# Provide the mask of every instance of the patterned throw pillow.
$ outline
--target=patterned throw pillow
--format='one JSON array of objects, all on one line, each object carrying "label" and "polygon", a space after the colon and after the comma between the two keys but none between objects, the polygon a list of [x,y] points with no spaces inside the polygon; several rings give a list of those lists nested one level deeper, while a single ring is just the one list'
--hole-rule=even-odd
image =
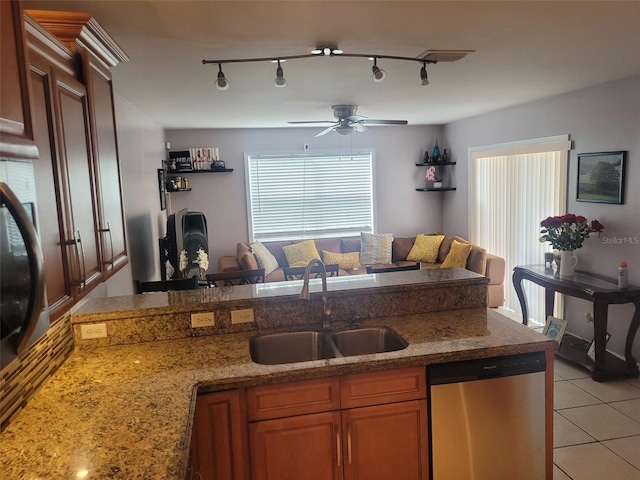
[{"label": "patterned throw pillow", "polygon": [[309,262],[314,259],[320,259],[320,256],[315,245],[315,240],[306,240],[295,244],[283,247],[284,252],[290,267],[306,267]]},{"label": "patterned throw pillow", "polygon": [[469,255],[473,245],[459,242],[457,240],[453,240],[451,248],[447,256],[442,264],[441,264],[440,268],[454,267],[458,267],[465,268],[467,261]]},{"label": "patterned throw pillow", "polygon": [[278,263],[276,259],[262,243],[258,242],[251,243],[251,251],[255,254],[259,267],[265,269],[265,276],[271,273],[279,267]]},{"label": "patterned throw pillow", "polygon": [[361,242],[360,261],[361,265],[386,264],[392,263],[392,252],[393,234],[372,234],[364,232],[361,232]]},{"label": "patterned throw pillow", "polygon": [[345,270],[361,268],[362,266],[360,263],[360,256],[359,252],[337,253],[323,250],[322,254],[324,261],[324,263],[328,265],[333,264],[338,264],[339,268]]},{"label": "patterned throw pillow", "polygon": [[419,261],[427,263],[435,263],[437,259],[440,246],[445,236],[443,235],[430,235],[418,234],[414,244],[407,256],[407,261]]}]

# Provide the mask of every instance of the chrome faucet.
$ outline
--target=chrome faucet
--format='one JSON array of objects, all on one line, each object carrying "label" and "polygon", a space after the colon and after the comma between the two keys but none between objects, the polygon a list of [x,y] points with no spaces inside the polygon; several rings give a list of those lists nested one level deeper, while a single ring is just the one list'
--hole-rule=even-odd
[{"label": "chrome faucet", "polygon": [[310,300],[309,283],[309,279],[312,268],[317,265],[321,268],[320,273],[322,280],[322,290],[323,312],[322,318],[323,324],[323,329],[327,329],[330,328],[330,322],[331,308],[327,296],[327,290],[326,269],[324,263],[319,259],[313,259],[308,264],[305,269],[303,277],[303,286],[299,297],[306,300]]}]

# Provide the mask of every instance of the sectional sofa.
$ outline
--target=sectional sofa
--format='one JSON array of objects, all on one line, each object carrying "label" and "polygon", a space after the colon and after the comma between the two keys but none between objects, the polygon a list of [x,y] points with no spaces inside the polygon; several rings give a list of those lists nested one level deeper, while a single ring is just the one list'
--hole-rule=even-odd
[{"label": "sectional sofa", "polygon": [[302,265],[308,260],[301,257],[312,255],[307,249],[311,248],[327,264],[339,264],[338,276],[366,274],[366,265],[381,267],[393,265],[400,266],[415,264],[420,255],[416,256],[416,238],[420,244],[437,242],[439,237],[443,237],[429,261],[424,261],[424,252],[420,258],[421,268],[436,268],[453,265],[450,261],[453,255],[452,245],[457,253],[462,243],[468,253],[462,261],[466,269],[488,277],[488,307],[497,307],[504,304],[505,262],[503,258],[487,253],[482,247],[472,244],[463,238],[441,234],[418,235],[417,237],[385,237],[390,245],[390,257],[384,258],[385,262],[370,262],[366,260],[381,260],[368,256],[368,242],[371,237],[380,241],[380,236],[367,237],[363,235],[356,237],[342,237],[320,238],[309,240],[293,240],[246,243],[238,242],[235,255],[221,256],[218,261],[218,269],[219,273],[265,268],[265,282],[285,281],[284,267]]}]

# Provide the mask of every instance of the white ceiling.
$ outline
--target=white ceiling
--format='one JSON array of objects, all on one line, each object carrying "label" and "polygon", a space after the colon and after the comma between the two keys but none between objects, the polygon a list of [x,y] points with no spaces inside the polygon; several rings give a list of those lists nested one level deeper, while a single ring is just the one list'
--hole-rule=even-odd
[{"label": "white ceiling", "polygon": [[[285,127],[290,120],[332,120],[331,104],[358,104],[358,114],[377,119],[406,119],[411,124],[441,124],[640,73],[640,1],[632,1],[388,1],[247,1],[137,0],[23,1],[24,8],[88,11],[132,59],[113,68],[115,90],[164,128],[216,128]],[[222,67],[232,86],[224,93],[213,88],[218,66],[202,64],[202,60],[305,54],[319,43],[333,42],[347,53],[368,53],[417,57],[426,50],[476,50],[461,61],[428,66],[430,85],[420,86],[419,63],[386,60],[377,62],[388,73],[384,83],[371,82],[371,63],[368,59],[330,57],[292,60],[282,64],[288,88],[274,88],[275,66],[270,63],[230,64]]]}]

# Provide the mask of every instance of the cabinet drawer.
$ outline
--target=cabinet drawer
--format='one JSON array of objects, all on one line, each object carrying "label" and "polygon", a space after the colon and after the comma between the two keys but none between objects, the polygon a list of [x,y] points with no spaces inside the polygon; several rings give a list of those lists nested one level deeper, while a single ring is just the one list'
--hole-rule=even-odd
[{"label": "cabinet drawer", "polygon": [[338,376],[332,378],[316,379],[253,387],[247,388],[247,395],[248,417],[249,421],[269,419],[334,410],[340,409],[340,397],[339,392],[340,384]]},{"label": "cabinet drawer", "polygon": [[412,368],[348,375],[341,378],[341,408],[349,408],[412,400],[426,399],[426,372],[424,367],[412,367]]}]

